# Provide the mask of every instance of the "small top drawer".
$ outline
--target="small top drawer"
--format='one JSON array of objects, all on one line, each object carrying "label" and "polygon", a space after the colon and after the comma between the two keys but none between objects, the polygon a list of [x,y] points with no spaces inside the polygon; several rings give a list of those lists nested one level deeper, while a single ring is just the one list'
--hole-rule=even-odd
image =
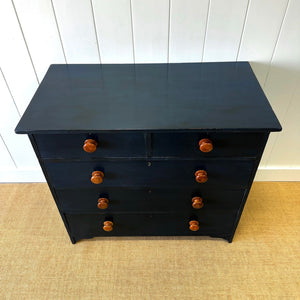
[{"label": "small top drawer", "polygon": [[52,158],[56,159],[65,158],[69,159],[76,158],[84,159],[104,157],[125,157],[129,156],[134,157],[145,157],[145,142],[143,133],[131,132],[124,132],[122,133],[103,133],[88,135],[90,134],[36,134],[35,138],[42,158]]},{"label": "small top drawer", "polygon": [[210,133],[198,132],[167,132],[165,133],[153,133],[152,138],[152,153],[153,157],[202,157],[200,158],[209,157],[256,157],[265,141],[265,133],[230,133],[214,132]]}]

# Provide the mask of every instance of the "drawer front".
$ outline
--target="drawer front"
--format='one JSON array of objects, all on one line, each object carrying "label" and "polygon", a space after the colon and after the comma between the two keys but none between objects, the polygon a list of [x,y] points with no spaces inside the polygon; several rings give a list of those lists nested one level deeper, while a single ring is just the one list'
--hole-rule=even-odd
[{"label": "drawer front", "polygon": [[[125,133],[105,133],[89,135],[87,134],[40,134],[34,135],[42,158],[56,158],[54,159],[66,158],[70,159],[75,158],[87,159],[103,157],[145,157],[145,140],[143,134],[134,132],[130,133],[123,132]],[[95,152],[90,153],[83,151],[83,146],[86,139],[93,139],[97,142],[97,146]]]},{"label": "drawer front", "polygon": [[[71,233],[77,240],[80,239],[89,238],[97,236],[187,236],[210,235],[215,236],[217,235],[228,234],[232,231],[234,222],[236,218],[236,212],[232,211],[219,211],[205,216],[202,219],[198,218],[199,226],[199,231],[191,231],[189,228],[189,221],[194,220],[196,217],[188,215],[170,214],[123,214],[113,215],[89,214],[67,214],[66,217],[71,229]],[[108,232],[103,230],[103,223],[108,220],[113,221],[113,230]]]},{"label": "drawer front", "polygon": [[[211,133],[207,134],[203,133],[194,133],[190,132],[176,133],[153,133],[152,138],[152,150],[153,157],[162,157],[166,156],[171,157],[254,157],[257,155],[263,144],[265,139],[263,133]],[[212,143],[213,149],[209,152],[203,152],[200,150],[199,143],[202,139],[209,139]]]},{"label": "drawer front", "polygon": [[[193,212],[200,216],[204,215],[208,212],[222,210],[238,210],[246,190],[231,190],[211,189],[189,188],[182,189],[146,188],[135,189],[129,188],[109,188],[73,189],[55,190],[62,207],[65,212],[107,213],[116,212],[171,212]],[[192,208],[192,198],[197,196],[203,198],[203,207],[199,209]],[[102,198],[108,199],[107,208],[103,209],[98,208],[98,199]]]},{"label": "drawer front", "polygon": [[[91,181],[92,171],[99,170],[104,173],[104,178],[103,183],[96,185],[100,187],[105,186],[121,186],[161,186],[178,187],[187,186],[200,187],[205,186],[209,187],[242,188],[246,187],[251,173],[253,169],[253,161],[249,160],[227,160],[229,161],[218,160],[212,161],[199,160],[195,161],[108,161],[68,162],[44,162],[53,185],[57,188],[82,187],[96,187]],[[208,178],[207,183],[197,183],[195,179],[195,172],[198,170],[206,170]]]}]

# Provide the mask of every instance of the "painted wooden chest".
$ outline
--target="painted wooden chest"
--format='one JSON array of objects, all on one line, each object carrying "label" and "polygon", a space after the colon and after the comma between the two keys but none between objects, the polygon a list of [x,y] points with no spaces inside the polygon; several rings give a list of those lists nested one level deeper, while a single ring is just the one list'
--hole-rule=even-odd
[{"label": "painted wooden chest", "polygon": [[270,131],[280,131],[281,127],[248,62],[213,63],[92,65],[85,64],[51,65],[16,129],[16,133],[28,134],[72,243],[82,239],[103,236],[202,236],[221,237],[231,242],[237,226]]}]

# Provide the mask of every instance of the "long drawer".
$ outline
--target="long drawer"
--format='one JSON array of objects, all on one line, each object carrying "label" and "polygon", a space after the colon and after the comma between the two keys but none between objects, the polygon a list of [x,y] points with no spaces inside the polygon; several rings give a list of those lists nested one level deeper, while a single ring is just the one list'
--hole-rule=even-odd
[{"label": "long drawer", "polygon": [[[91,181],[92,172],[98,170],[102,171],[104,175],[103,183],[97,186],[117,186],[121,187],[128,186],[154,186],[177,187],[190,186],[194,187],[209,186],[216,188],[224,187],[229,188],[242,188],[246,187],[253,169],[253,160],[218,160],[176,161],[168,160],[170,161],[131,161],[127,160],[125,161],[89,161],[85,162],[81,161],[75,162],[45,162],[46,168],[52,182],[56,188],[83,187],[81,188],[96,186]],[[198,183],[195,179],[195,171],[204,169],[207,173],[208,180],[204,183]]]},{"label": "long drawer", "polygon": [[[117,212],[177,212],[194,212],[201,216],[216,210],[237,210],[246,190],[207,189],[193,188],[176,189],[154,188],[125,188],[103,187],[104,188],[68,189],[56,190],[61,206],[65,212],[71,212],[75,213],[82,212],[90,213]],[[198,209],[193,208],[191,200],[195,197],[201,197],[204,204],[202,208]],[[106,198],[108,201],[106,209],[98,208],[98,199]]]},{"label": "long drawer", "polygon": [[[196,218],[192,215],[182,214],[168,214],[164,213],[160,214],[125,214],[109,215],[105,214],[101,215],[97,214],[68,214],[65,216],[70,227],[71,233],[76,240],[98,236],[176,236],[180,235],[187,236],[195,236],[204,235],[219,236],[229,234],[232,230],[237,215],[235,211],[228,212],[220,211],[216,211],[202,219],[198,218],[199,226],[199,231],[191,231],[189,228],[189,222]],[[103,223],[108,220],[113,221],[113,230],[108,232],[103,230]]]}]

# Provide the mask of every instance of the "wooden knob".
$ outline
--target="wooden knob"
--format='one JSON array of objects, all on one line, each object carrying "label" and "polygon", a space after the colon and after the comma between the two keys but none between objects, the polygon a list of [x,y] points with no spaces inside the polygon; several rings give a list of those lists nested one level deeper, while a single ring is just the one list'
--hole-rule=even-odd
[{"label": "wooden knob", "polygon": [[204,200],[200,197],[193,197],[192,200],[192,207],[195,209],[200,209],[204,206],[203,201]]},{"label": "wooden knob", "polygon": [[103,224],[103,230],[108,232],[113,230],[113,222],[109,221],[105,221]]},{"label": "wooden knob", "polygon": [[213,145],[211,140],[207,139],[201,139],[199,142],[199,148],[201,152],[211,152],[213,149]]},{"label": "wooden knob", "polygon": [[92,183],[97,184],[101,184],[103,181],[104,173],[101,171],[94,171],[93,173],[92,171],[91,181]]},{"label": "wooden knob", "polygon": [[88,139],[84,141],[83,149],[85,152],[92,153],[96,151],[98,143],[94,140],[92,139]]},{"label": "wooden knob", "polygon": [[97,207],[100,209],[107,209],[109,200],[106,198],[99,198],[98,201]]},{"label": "wooden knob", "polygon": [[189,229],[192,231],[198,231],[199,229],[199,222],[195,220],[193,220],[189,222]]},{"label": "wooden knob", "polygon": [[208,180],[207,173],[205,170],[199,170],[195,172],[195,180],[199,183],[204,183]]}]

